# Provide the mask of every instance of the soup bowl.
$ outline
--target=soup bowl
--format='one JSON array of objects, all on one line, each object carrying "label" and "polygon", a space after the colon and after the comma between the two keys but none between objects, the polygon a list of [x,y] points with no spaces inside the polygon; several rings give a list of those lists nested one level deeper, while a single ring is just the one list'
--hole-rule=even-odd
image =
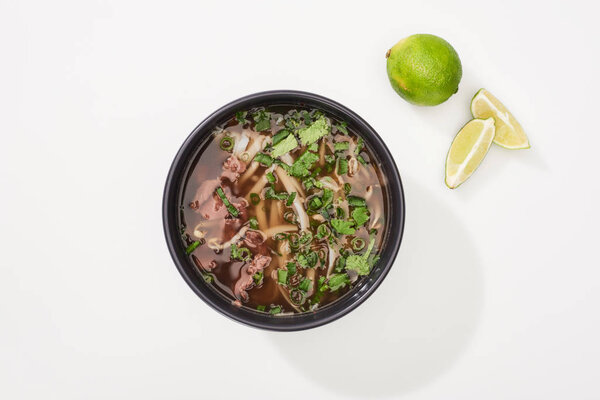
[{"label": "soup bowl", "polygon": [[[393,265],[401,243],[405,219],[405,203],[401,179],[392,155],[380,137],[370,125],[352,110],[334,101],[319,95],[306,92],[286,90],[277,90],[252,94],[233,101],[214,112],[196,127],[187,138],[176,155],[169,171],[164,190],[162,211],[164,232],[169,250],[176,267],[191,289],[211,307],[220,313],[238,322],[257,328],[278,331],[295,331],[317,327],[338,319],[353,310],[366,300],[379,286]],[[185,179],[189,175],[192,162],[199,149],[209,138],[214,128],[231,118],[236,111],[258,107],[278,105],[308,107],[320,109],[333,116],[347,122],[349,127],[361,136],[375,157],[374,161],[384,178],[386,211],[383,238],[380,251],[380,259],[371,272],[346,294],[335,301],[313,311],[287,315],[272,315],[247,308],[236,306],[202,278],[195,265],[186,254],[186,248],[181,238],[180,213]]]}]

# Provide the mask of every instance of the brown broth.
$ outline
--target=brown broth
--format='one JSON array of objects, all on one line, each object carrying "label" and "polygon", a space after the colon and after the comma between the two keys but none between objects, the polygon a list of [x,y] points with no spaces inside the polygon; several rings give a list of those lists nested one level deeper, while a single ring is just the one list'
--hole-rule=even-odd
[{"label": "brown broth", "polygon": [[[200,211],[205,204],[220,200],[214,194],[201,204],[193,203],[198,199],[197,192],[202,185],[219,178],[223,172],[223,164],[233,154],[220,148],[220,141],[224,135],[238,137],[245,131],[251,138],[247,148],[251,148],[264,135],[264,144],[284,126],[285,120],[279,122],[280,117],[295,110],[310,111],[299,107],[276,106],[267,108],[271,115],[271,129],[258,133],[254,131],[255,123],[248,112],[248,123],[241,125],[234,117],[216,129],[212,139],[199,152],[192,164],[184,187],[181,208],[182,235],[186,247],[198,241],[198,245],[189,255],[206,281],[212,284],[217,291],[236,303],[255,310],[264,307],[264,312],[277,311],[278,306],[282,312],[302,312],[320,308],[335,301],[352,289],[363,277],[344,270],[338,272],[356,280],[335,291],[328,289],[321,290],[328,282],[329,259],[327,239],[316,240],[318,226],[327,220],[319,213],[309,216],[310,228],[314,240],[304,249],[307,255],[312,250],[325,256],[324,263],[320,261],[313,267],[302,267],[298,261],[298,253],[294,253],[285,240],[277,240],[271,235],[255,249],[250,248],[253,258],[259,253],[273,258],[264,270],[262,282],[254,283],[246,291],[248,295],[246,299],[235,291],[236,284],[251,261],[233,260],[231,247],[219,251],[209,247],[227,242],[254,217],[258,219],[260,232],[289,222],[284,222],[284,215],[290,211],[299,214],[295,205],[288,207],[285,200],[265,199],[265,189],[259,190],[260,202],[254,206],[248,196],[258,182],[264,179],[267,172],[273,170],[277,180],[272,185],[276,193],[287,192],[281,174],[288,174],[280,167],[267,167],[250,160],[244,164],[255,171],[241,173],[235,183],[222,178],[220,184],[231,202],[241,207],[247,202],[247,214],[234,219],[230,215],[206,219]],[[368,190],[372,192],[366,202],[371,218],[352,235],[337,235],[330,244],[331,248],[352,249],[351,241],[355,237],[365,240],[365,247],[355,253],[360,254],[365,251],[372,237],[375,241],[372,254],[379,254],[387,207],[384,200],[385,182],[368,148],[364,147],[359,154],[365,161],[365,165],[359,163],[357,172],[351,176],[345,174],[341,176],[342,182],[351,184],[351,191],[348,195],[364,198]],[[319,159],[313,168],[322,167],[321,171],[314,176],[315,180],[332,179],[340,189],[334,191],[334,210],[329,212],[330,220],[335,218],[336,206],[345,211],[345,219],[351,219],[350,209],[342,185],[336,173],[338,160],[333,167],[334,171],[327,173],[325,157],[320,157],[323,145],[327,156],[335,157],[333,142],[352,140],[356,144],[360,136],[348,128],[348,136],[333,128],[331,133],[317,141]],[[286,269],[287,263],[296,261],[297,277],[289,277],[285,284],[278,283],[277,269]],[[298,183],[304,192],[304,210],[312,197],[321,196],[324,192],[318,188],[305,189],[304,184]],[[312,290],[303,291],[298,289],[298,283],[313,273]],[[295,160],[307,150],[306,146],[299,146],[288,154]],[[303,298],[297,305],[289,299],[290,293]],[[355,156],[354,152],[340,151],[340,158]],[[342,122],[325,115],[334,127]],[[195,229],[199,225],[203,235],[195,236]],[[250,247],[239,241],[238,247]],[[379,228],[374,232],[369,232],[372,227]],[[307,125],[300,119],[300,127]],[[238,153],[239,158],[244,158],[243,153]],[[300,228],[294,232],[300,233]]]}]

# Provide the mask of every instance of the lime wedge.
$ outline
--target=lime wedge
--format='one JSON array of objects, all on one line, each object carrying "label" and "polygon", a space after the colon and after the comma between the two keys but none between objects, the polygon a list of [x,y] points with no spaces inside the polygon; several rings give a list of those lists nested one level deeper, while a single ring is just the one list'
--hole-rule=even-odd
[{"label": "lime wedge", "polygon": [[447,156],[446,165],[446,175],[445,182],[448,187],[452,189],[456,188],[469,178],[477,168],[487,153],[495,135],[495,126],[493,117],[486,119],[474,119],[467,123],[457,134],[452,143]]},{"label": "lime wedge", "polygon": [[501,102],[488,91],[484,89],[480,89],[473,98],[471,104],[471,111],[474,118],[486,118],[493,117],[495,121],[496,131],[494,142],[499,145],[508,149],[524,149],[531,148],[528,139],[520,124]]}]

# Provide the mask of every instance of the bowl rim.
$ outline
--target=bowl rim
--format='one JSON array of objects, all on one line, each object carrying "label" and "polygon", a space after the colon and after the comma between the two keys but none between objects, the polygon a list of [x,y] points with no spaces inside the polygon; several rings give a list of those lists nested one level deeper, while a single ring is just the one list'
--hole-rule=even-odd
[{"label": "bowl rim", "polygon": [[[237,322],[256,328],[274,331],[299,331],[324,325],[340,318],[358,307],[379,287],[393,265],[399,251],[404,231],[405,219],[405,201],[403,185],[395,161],[388,148],[376,131],[361,117],[349,108],[331,99],[309,92],[293,90],[271,90],[251,94],[229,102],[212,113],[193,129],[180,147],[170,167],[163,191],[162,216],[164,234],[171,257],[181,275],[188,285],[202,300],[219,313]],[[343,119],[350,124],[371,146],[376,147],[379,168],[386,171],[381,173],[386,177],[390,208],[394,215],[392,223],[397,233],[390,231],[384,237],[386,259],[382,256],[375,268],[361,285],[334,302],[316,311],[278,317],[241,307],[234,306],[202,280],[197,273],[192,273],[190,258],[183,254],[178,224],[178,217],[181,183],[200,144],[207,138],[217,125],[227,120],[238,111],[256,107],[277,104],[314,106]],[[386,230],[392,227],[389,221]]]}]

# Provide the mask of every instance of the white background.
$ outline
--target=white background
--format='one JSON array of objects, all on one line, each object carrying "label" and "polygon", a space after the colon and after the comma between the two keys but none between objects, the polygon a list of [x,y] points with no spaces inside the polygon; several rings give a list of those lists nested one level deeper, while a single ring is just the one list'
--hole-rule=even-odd
[{"label": "white background", "polygon": [[[7,399],[360,399],[599,399],[600,367],[599,161],[598,96],[600,79],[598,9],[591,1],[411,2],[244,1],[155,3],[144,1],[0,1],[0,398]],[[166,248],[161,223],[162,188],[171,160],[188,133],[213,110],[240,96],[267,89],[298,89],[319,93],[347,105],[371,123],[391,148],[404,181],[407,205],[405,237],[395,267],[374,295],[354,312],[325,327],[298,333],[273,333],[247,328],[218,315],[193,294],[176,271]],[[464,72],[459,92],[443,105],[430,108],[413,107],[396,95],[387,81],[384,53],[399,39],[420,31],[445,37],[460,54]],[[443,184],[444,160],[454,134],[469,120],[469,101],[479,87],[486,87],[510,108],[531,138],[531,150],[510,151],[494,146],[475,175],[455,192]]]}]

